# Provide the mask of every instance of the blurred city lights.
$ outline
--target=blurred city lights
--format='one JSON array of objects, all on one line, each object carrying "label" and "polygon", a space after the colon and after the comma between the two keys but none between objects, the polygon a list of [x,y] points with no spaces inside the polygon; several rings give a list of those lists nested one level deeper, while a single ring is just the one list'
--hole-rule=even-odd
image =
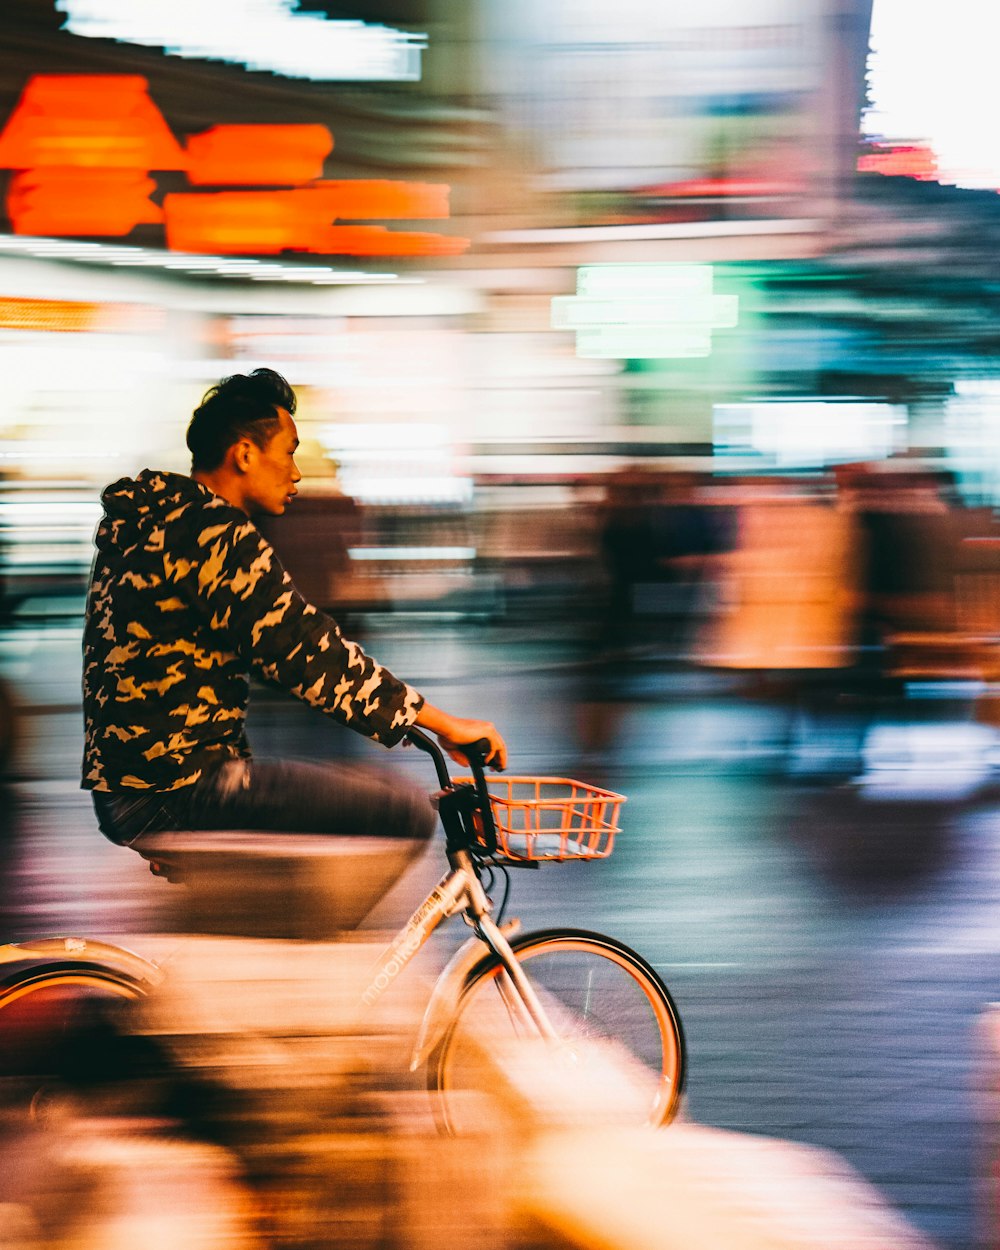
[{"label": "blurred city lights", "polygon": [[318,441],[337,466],[339,487],[358,501],[374,503],[470,503],[472,498],[472,480],[459,470],[451,433],[445,426],[413,421],[403,423],[390,421],[367,424],[348,423],[323,425],[316,432]]},{"label": "blurred city lights", "polygon": [[215,0],[208,8],[198,0],[104,0],[57,0],[56,9],[67,15],[64,28],[73,34],[162,48],[170,56],[221,60],[290,77],[326,81],[417,81],[420,77],[420,53],[426,45],[426,36],[357,21],[329,19],[322,14],[298,11],[298,0]]}]

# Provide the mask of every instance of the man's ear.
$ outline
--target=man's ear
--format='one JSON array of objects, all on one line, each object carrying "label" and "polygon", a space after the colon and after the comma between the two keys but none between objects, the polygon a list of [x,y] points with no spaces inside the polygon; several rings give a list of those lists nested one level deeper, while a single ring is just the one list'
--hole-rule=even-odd
[{"label": "man's ear", "polygon": [[233,465],[240,473],[247,473],[250,469],[254,448],[250,439],[241,439],[233,445],[232,451]]}]

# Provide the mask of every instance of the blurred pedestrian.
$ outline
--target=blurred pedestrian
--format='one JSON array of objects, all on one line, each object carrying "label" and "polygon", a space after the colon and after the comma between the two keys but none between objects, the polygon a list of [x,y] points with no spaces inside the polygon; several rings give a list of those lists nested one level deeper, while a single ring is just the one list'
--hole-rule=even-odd
[{"label": "blurred pedestrian", "polygon": [[[700,643],[700,660],[708,667],[743,673],[745,695],[776,704],[789,713],[782,742],[786,766],[795,771],[828,754],[817,730],[817,713],[825,711],[840,676],[854,664],[858,637],[858,606],[859,548],[856,518],[837,506],[827,484],[763,476],[732,483],[732,498],[738,516],[734,549],[722,559],[718,605]],[[857,763],[853,734],[849,754],[851,769]]]},{"label": "blurred pedestrian", "polygon": [[687,471],[629,466],[608,477],[600,527],[599,552],[603,568],[603,602],[598,610],[591,655],[586,665],[580,704],[580,740],[585,752],[603,752],[616,733],[622,710],[629,697],[626,684],[629,670],[644,670],[651,663],[687,664],[694,645],[707,591],[714,581],[718,555],[730,545],[731,510],[708,502],[701,476]]}]

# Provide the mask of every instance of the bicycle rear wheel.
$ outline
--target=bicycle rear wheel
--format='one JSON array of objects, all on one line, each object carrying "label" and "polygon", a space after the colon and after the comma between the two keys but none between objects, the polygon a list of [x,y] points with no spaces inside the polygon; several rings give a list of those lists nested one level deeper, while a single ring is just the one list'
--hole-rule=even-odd
[{"label": "bicycle rear wheel", "polygon": [[[520,936],[511,943],[518,961],[538,994],[561,1040],[553,1048],[553,1063],[576,1064],[582,1052],[608,1051],[607,1061],[627,1073],[628,1105],[637,1122],[656,1127],[668,1123],[676,1111],[685,1076],[685,1047],[679,1015],[664,982],[641,956],[613,938],[581,930],[551,930]],[[463,1131],[461,1091],[484,1088],[484,1055],[489,1055],[495,1041],[530,1036],[509,996],[508,981],[500,961],[490,955],[470,973],[453,1018],[428,1061],[428,1085],[440,1093],[440,1114],[450,1132]]]},{"label": "bicycle rear wheel", "polygon": [[121,1017],[127,1003],[144,995],[147,988],[140,979],[104,964],[69,961],[26,962],[4,969],[0,982],[0,1076],[35,1080],[53,1078],[85,1083],[115,1078],[116,1048],[107,1043],[121,1027]]}]

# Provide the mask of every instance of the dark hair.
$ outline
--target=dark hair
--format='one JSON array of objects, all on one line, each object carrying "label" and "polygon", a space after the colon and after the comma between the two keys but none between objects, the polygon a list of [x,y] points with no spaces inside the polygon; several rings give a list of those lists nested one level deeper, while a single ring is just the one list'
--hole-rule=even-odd
[{"label": "dark hair", "polygon": [[259,447],[264,447],[277,430],[279,422],[278,409],[283,408],[293,415],[296,408],[296,397],[289,383],[274,370],[259,367],[247,375],[237,374],[224,378],[206,392],[199,407],[195,410],[187,430],[186,443],[192,454],[192,471],[217,469],[221,464],[229,447],[247,437]]}]

